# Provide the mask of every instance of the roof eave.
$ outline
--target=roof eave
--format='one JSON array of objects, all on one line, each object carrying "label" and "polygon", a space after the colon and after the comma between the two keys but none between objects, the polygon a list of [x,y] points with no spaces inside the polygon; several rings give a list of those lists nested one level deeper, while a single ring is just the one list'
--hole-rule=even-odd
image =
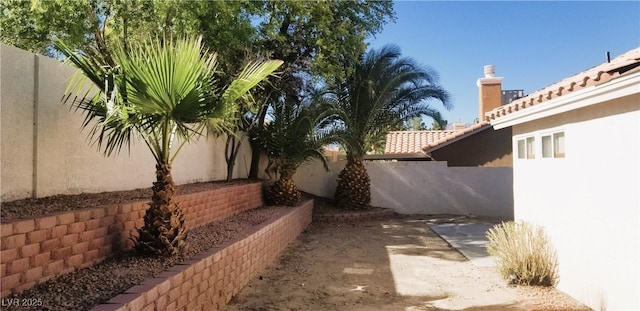
[{"label": "roof eave", "polygon": [[481,132],[492,127],[491,124],[486,124],[472,131],[470,131],[464,134],[434,146],[428,146],[423,148],[422,150],[427,154],[428,154],[439,149],[461,140],[480,132]]},{"label": "roof eave", "polygon": [[584,89],[561,96],[538,105],[489,120],[490,124],[497,130],[519,124],[547,117],[569,111],[585,107],[636,93],[640,93],[640,72],[634,72],[634,73],[622,76],[603,84]]}]

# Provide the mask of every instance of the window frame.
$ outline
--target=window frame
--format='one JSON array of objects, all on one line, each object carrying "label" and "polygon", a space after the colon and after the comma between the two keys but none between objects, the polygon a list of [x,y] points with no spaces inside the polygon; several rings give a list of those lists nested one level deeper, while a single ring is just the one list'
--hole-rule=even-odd
[{"label": "window frame", "polygon": [[[519,135],[513,137],[513,145],[514,159],[519,160],[533,160],[538,159],[545,160],[566,158],[566,146],[567,138],[566,129],[562,128],[556,128],[550,129],[541,130]],[[549,155],[545,156],[545,151],[547,151],[543,143],[548,136],[550,140],[549,144],[551,149]],[[563,138],[562,144],[563,152],[558,152],[557,147],[557,139],[561,134]],[[530,150],[533,152],[531,155],[528,141],[533,139],[533,149]],[[523,144],[523,148],[519,148],[521,143]],[[520,151],[525,151],[523,156]]]},{"label": "window frame", "polygon": [[[566,134],[564,130],[561,131],[553,132],[552,136],[553,156],[553,158],[565,158],[566,156]],[[557,134],[562,134],[563,139],[562,146],[563,152],[557,152],[556,147],[556,135],[559,135]]]},{"label": "window frame", "polygon": [[[517,153],[515,158],[518,160],[529,160],[536,159],[538,153],[537,149],[537,140],[535,135],[529,135],[525,135],[514,137],[516,153]],[[529,149],[529,140],[533,140],[532,154],[530,154]],[[520,142],[522,142],[523,146],[522,151],[523,149],[525,155],[521,156],[520,151]]]}]

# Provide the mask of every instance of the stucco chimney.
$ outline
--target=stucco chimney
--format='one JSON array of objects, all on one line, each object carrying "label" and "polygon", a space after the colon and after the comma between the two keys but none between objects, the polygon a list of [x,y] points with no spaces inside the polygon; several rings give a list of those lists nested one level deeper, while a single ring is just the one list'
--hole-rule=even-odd
[{"label": "stucco chimney", "polygon": [[484,65],[484,78],[478,79],[477,84],[479,91],[479,121],[485,120],[485,113],[494,109],[501,105],[502,90],[501,89],[502,77],[495,77],[495,65]]}]

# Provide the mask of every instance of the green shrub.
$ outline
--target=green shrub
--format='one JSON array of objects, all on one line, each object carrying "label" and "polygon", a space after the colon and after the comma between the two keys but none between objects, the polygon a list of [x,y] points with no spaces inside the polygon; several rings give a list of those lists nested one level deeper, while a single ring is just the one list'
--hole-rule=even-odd
[{"label": "green shrub", "polygon": [[555,286],[558,280],[557,259],[555,251],[551,246],[548,237],[542,228],[525,222],[505,222],[490,229],[487,233],[489,241],[487,249],[490,254],[495,257],[497,266],[502,276],[511,284],[547,286]]}]

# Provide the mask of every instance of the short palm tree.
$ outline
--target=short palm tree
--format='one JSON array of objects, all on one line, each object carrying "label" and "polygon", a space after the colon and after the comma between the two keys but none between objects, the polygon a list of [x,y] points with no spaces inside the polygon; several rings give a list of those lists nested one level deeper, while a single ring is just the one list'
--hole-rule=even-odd
[{"label": "short palm tree", "polygon": [[327,161],[322,148],[333,141],[326,126],[330,123],[334,109],[317,103],[288,106],[276,107],[271,114],[271,120],[259,134],[258,139],[259,143],[267,152],[270,158],[274,160],[279,172],[279,179],[267,190],[266,195],[269,204],[294,206],[299,202],[300,194],[293,180],[293,176],[300,165],[314,158],[321,160],[326,170],[328,170]]},{"label": "short palm tree", "polygon": [[362,55],[354,70],[331,96],[341,111],[341,123],[337,131],[337,137],[347,151],[347,164],[339,174],[335,197],[338,207],[361,209],[369,206],[371,198],[369,177],[363,162],[363,156],[371,149],[373,144],[385,136],[389,128],[401,127],[402,123],[418,116],[434,116],[438,111],[429,105],[430,100],[436,100],[442,103],[446,109],[450,109],[449,94],[437,84],[437,73],[416,63],[412,58],[401,57],[399,47],[388,45],[378,50],[373,49]]},{"label": "short palm tree", "polygon": [[64,102],[73,101],[76,108],[82,110],[85,116],[83,127],[90,127],[90,138],[108,155],[119,152],[124,145],[129,146],[133,136],[138,136],[143,140],[155,159],[156,175],[151,203],[145,215],[143,227],[139,228],[135,248],[142,253],[171,256],[181,252],[185,245],[184,215],[174,200],[175,187],[171,174],[171,165],[183,146],[193,138],[202,134],[207,127],[214,131],[223,132],[232,127],[237,106],[236,101],[280,66],[281,61],[267,61],[248,65],[240,75],[225,88],[218,88],[215,79],[216,55],[203,49],[200,38],[182,38],[130,43],[128,47],[116,44],[107,51],[103,45],[101,49],[92,49],[84,53],[74,53],[62,42],[57,42],[57,47],[79,70],[72,80],[65,93]]}]

